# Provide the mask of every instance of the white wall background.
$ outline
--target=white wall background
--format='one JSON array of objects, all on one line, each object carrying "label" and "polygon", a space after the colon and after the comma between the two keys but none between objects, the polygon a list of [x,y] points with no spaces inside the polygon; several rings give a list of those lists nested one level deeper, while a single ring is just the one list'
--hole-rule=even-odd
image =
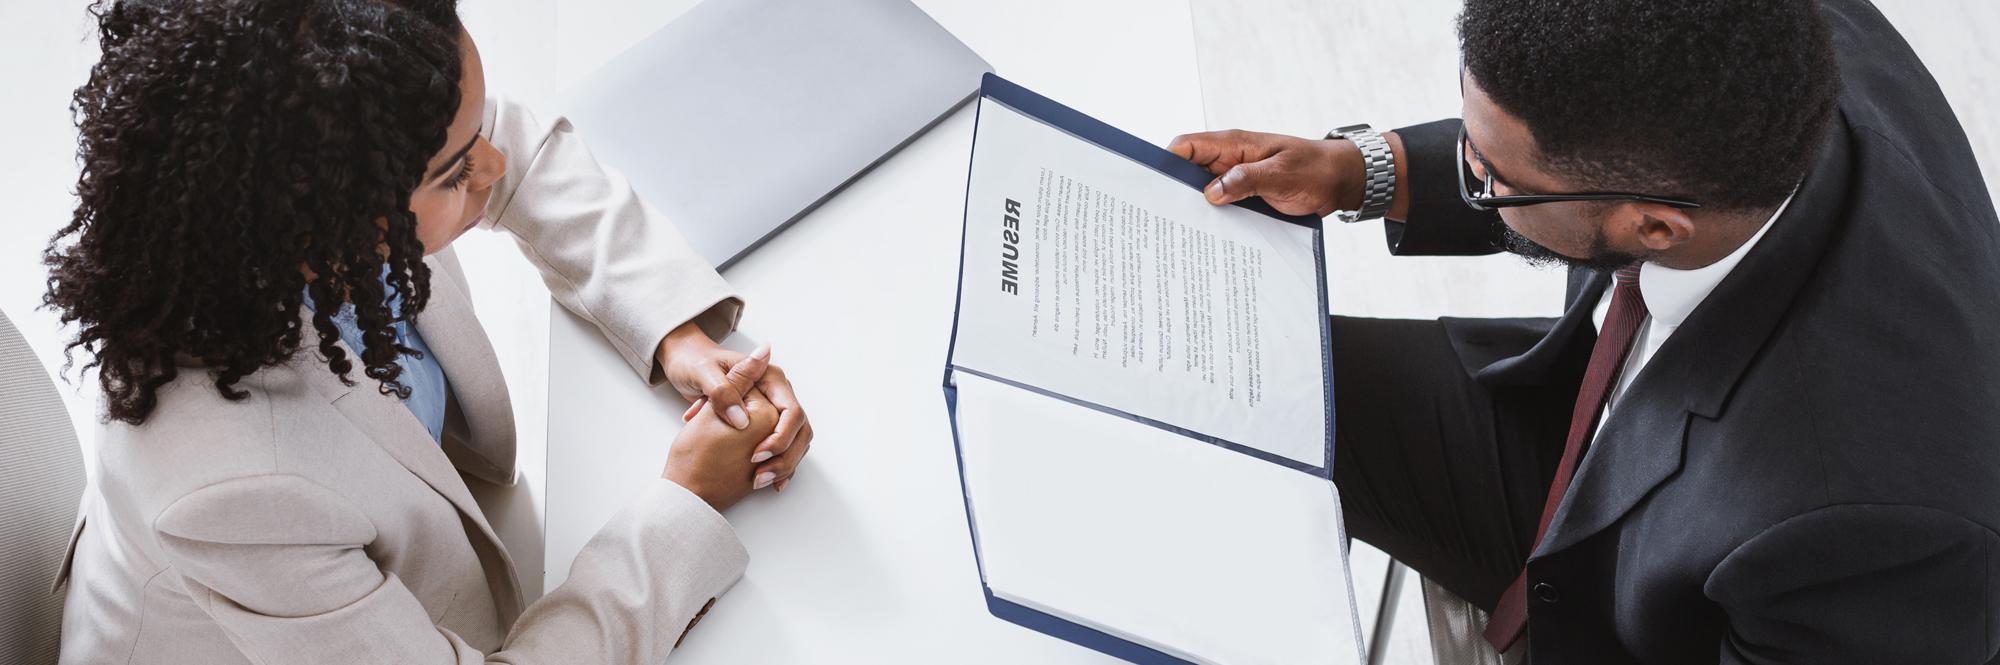
[{"label": "white wall background", "polygon": [[[1334,126],[1362,121],[1386,128],[1457,114],[1453,22],[1458,0],[1157,0],[1185,4],[1191,13],[1206,127],[1186,127],[1186,131],[1235,127],[1316,136]],[[96,56],[83,0],[0,0],[0,223],[0,310],[12,318],[53,374],[63,363],[61,347],[68,337],[53,313],[38,309],[46,278],[39,257],[48,237],[68,220],[73,204],[75,134],[67,108],[70,91],[82,82]],[[541,106],[560,92],[563,82],[591,70],[696,0],[463,0],[467,24],[482,46],[491,87]],[[1329,264],[1336,312],[1377,316],[1552,314],[1559,305],[1558,274],[1524,268],[1510,259],[1388,259],[1378,228],[1370,224],[1331,233]],[[1991,187],[2000,187],[2000,125],[1989,112],[2000,105],[2000,48],[1987,38],[2000,28],[2000,3],[1992,0],[1877,0],[1935,74],[1970,135]],[[471,233],[457,245],[476,287],[475,304],[500,353],[514,395],[524,451],[539,451],[545,425],[548,307],[539,279],[504,235]],[[1392,648],[1397,662],[1427,662],[1414,594],[1408,593]],[[93,392],[86,386],[63,384],[64,399],[87,447],[96,418]],[[1367,600],[1379,589],[1380,554],[1356,554],[1357,591]],[[1007,74],[1005,63],[991,52],[1021,46],[972,43]],[[926,8],[949,13],[961,3],[930,2]],[[1023,25],[1022,39],[1033,41],[1032,27]]]}]

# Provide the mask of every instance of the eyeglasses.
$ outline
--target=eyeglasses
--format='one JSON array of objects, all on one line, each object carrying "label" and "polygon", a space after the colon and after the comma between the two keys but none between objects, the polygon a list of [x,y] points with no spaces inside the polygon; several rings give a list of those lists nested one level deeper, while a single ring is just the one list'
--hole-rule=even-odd
[{"label": "eyeglasses", "polygon": [[1700,204],[1680,199],[1628,193],[1596,192],[1565,194],[1542,194],[1496,195],[1494,191],[1494,181],[1501,180],[1490,164],[1469,142],[1465,128],[1461,123],[1459,142],[1461,160],[1468,156],[1478,161],[1485,175],[1479,182],[1481,188],[1475,191],[1466,176],[1467,168],[1462,164],[1457,168],[1460,184],[1460,193],[1465,204],[1475,210],[1490,211],[1506,208],[1569,201],[1634,201],[1654,203],[1682,209],[1700,208]]}]

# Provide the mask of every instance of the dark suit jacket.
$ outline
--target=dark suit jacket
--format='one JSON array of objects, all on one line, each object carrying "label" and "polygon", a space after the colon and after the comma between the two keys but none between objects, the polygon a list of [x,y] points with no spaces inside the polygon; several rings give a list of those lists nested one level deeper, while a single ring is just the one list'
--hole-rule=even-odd
[{"label": "dark suit jacket", "polygon": [[[1822,5],[1837,47],[1844,90],[1821,155],[1794,200],[1763,239],[1657,352],[1604,423],[1543,543],[1529,559],[1530,655],[1536,665],[1580,663],[1982,663],[2000,660],[2000,330],[2000,225],[1965,136],[1932,77],[1883,16],[1864,0],[1826,0]],[[1564,316],[1551,320],[1446,320],[1448,331],[1468,370],[1488,386],[1577,382],[1596,332],[1589,318],[1609,275],[1574,271]],[[1414,201],[1407,224],[1389,224],[1390,245],[1399,254],[1494,253],[1498,218],[1466,209],[1456,192],[1456,120],[1402,129]]]}]

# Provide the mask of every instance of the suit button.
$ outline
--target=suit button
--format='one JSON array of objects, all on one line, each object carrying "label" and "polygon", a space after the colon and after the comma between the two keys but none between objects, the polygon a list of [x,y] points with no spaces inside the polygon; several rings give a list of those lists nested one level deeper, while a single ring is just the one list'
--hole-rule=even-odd
[{"label": "suit button", "polygon": [[1539,583],[1534,586],[1534,591],[1537,597],[1545,603],[1554,604],[1558,602],[1560,598],[1560,594],[1556,588],[1552,585],[1547,583]]}]

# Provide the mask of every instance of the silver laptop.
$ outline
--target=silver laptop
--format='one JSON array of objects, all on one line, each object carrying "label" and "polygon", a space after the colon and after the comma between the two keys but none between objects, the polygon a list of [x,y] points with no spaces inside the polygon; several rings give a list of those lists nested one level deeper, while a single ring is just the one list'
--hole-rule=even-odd
[{"label": "silver laptop", "polygon": [[565,110],[602,163],[624,172],[641,197],[666,214],[710,264],[723,268],[810,210],[972,97],[991,66],[907,0],[706,0],[583,80],[569,91]]}]

